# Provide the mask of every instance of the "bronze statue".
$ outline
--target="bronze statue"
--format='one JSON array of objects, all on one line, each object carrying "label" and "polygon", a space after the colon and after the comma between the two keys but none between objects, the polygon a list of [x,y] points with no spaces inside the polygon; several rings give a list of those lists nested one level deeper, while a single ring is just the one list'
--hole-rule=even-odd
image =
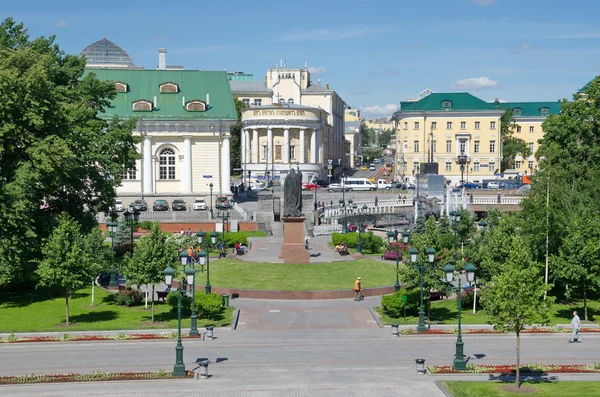
[{"label": "bronze statue", "polygon": [[284,181],[284,206],[283,217],[299,217],[303,216],[302,207],[302,174],[300,170],[296,171],[292,168]]}]

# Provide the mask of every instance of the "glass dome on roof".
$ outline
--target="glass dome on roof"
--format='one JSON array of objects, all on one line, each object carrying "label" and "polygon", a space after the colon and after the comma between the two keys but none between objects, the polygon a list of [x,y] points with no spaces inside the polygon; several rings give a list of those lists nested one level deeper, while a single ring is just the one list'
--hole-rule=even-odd
[{"label": "glass dome on roof", "polygon": [[120,47],[108,39],[104,38],[86,47],[79,55],[87,58],[86,66],[118,67],[133,68],[137,67],[131,57]]}]

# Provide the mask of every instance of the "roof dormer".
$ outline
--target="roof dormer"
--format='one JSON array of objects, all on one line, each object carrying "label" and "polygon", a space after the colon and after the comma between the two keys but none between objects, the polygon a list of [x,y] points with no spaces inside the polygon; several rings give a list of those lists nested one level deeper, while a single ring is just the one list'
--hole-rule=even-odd
[{"label": "roof dormer", "polygon": [[192,101],[187,101],[185,104],[185,110],[189,112],[202,112],[206,111],[206,104],[204,101],[196,100],[190,100]]},{"label": "roof dormer", "polygon": [[522,109],[520,108],[516,108],[512,109],[512,112],[513,116],[521,116],[522,114]]},{"label": "roof dormer", "polygon": [[543,107],[539,109],[540,115],[545,116],[549,115],[550,111],[548,107]]},{"label": "roof dormer", "polygon": [[132,102],[132,108],[134,112],[151,112],[153,109],[153,105],[152,101],[144,100],[145,99],[140,99]]},{"label": "roof dormer", "polygon": [[452,107],[452,101],[448,100],[445,100],[441,102],[441,105],[442,109],[451,109]]},{"label": "roof dormer", "polygon": [[170,82],[166,82],[159,85],[159,93],[175,94],[179,92],[179,88],[177,84],[177,83]]},{"label": "roof dormer", "polygon": [[114,88],[117,93],[124,93],[128,92],[128,84],[123,82],[117,81],[115,81],[114,84]]}]

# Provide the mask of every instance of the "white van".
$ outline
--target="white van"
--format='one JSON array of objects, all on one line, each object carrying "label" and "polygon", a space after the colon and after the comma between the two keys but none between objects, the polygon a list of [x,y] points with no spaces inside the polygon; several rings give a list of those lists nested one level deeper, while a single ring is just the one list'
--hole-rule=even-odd
[{"label": "white van", "polygon": [[343,188],[349,191],[361,191],[376,190],[377,186],[369,181],[367,178],[346,178],[342,180],[342,184]]}]

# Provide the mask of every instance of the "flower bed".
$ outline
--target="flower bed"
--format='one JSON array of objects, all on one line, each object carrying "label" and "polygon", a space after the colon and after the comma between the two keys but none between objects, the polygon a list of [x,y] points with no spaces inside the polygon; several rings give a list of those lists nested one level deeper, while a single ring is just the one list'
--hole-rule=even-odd
[{"label": "flower bed", "polygon": [[[135,372],[109,373],[97,372],[89,374],[56,374],[42,375],[30,374],[22,376],[0,376],[0,384],[18,384],[41,383],[74,382],[104,381],[127,380],[162,379],[179,379],[183,377],[174,377],[170,372],[162,371],[157,372]],[[193,373],[188,371],[185,377],[192,377]]]},{"label": "flower bed", "polygon": [[[459,328],[455,327],[452,329],[444,329],[438,328],[428,329],[427,331],[419,333],[414,328],[409,328],[400,330],[400,335],[410,335],[414,334],[423,335],[430,334],[434,335],[439,334],[457,334]],[[571,333],[573,329],[561,327],[534,327],[521,331],[522,334],[541,333]],[[473,329],[467,328],[461,330],[462,334],[493,334],[508,333],[492,329]],[[581,328],[580,333],[600,333],[600,328]]]},{"label": "flower bed", "polygon": [[[115,340],[141,340],[164,339],[175,339],[178,333],[174,332],[173,333],[139,334],[132,334],[120,333],[116,335],[73,335],[65,334],[62,336],[44,336],[22,337],[18,337],[13,334],[6,338],[0,338],[0,343],[21,343],[44,342],[57,342],[80,341],[92,341]],[[197,337],[190,337],[186,335],[182,335],[182,338],[199,338]]]},{"label": "flower bed", "polygon": [[[586,364],[567,364],[563,365],[549,364],[531,364],[523,365],[519,368],[521,373],[600,373],[600,362],[592,365]],[[452,366],[428,366],[428,370],[432,374],[474,373],[491,373],[512,374],[516,373],[516,365],[478,365],[468,364],[466,371],[458,371],[453,369]]]}]

